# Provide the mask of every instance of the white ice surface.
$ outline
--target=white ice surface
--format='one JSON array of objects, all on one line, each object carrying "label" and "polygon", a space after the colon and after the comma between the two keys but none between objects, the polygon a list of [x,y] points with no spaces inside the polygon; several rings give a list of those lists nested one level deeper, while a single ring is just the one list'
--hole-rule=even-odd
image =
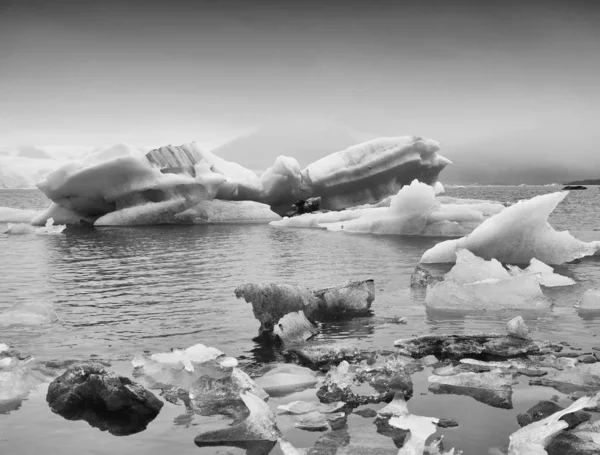
[{"label": "white ice surface", "polygon": [[558,192],[534,197],[529,200],[521,201],[507,208],[498,214],[486,220],[470,234],[462,238],[442,242],[425,252],[421,259],[421,263],[453,263],[456,259],[456,251],[463,248],[469,250],[478,256],[487,259],[495,258],[503,263],[514,264],[528,264],[534,257],[547,264],[561,264],[579,258],[595,254],[600,247],[600,242],[587,243],[574,238],[568,231],[556,232],[547,221],[550,214],[561,201],[567,196],[568,192]]},{"label": "white ice surface", "polygon": [[[425,303],[428,308],[438,310],[452,311],[473,310],[505,310],[509,309],[540,310],[549,308],[550,304],[541,291],[540,285],[542,274],[521,272],[511,275],[495,258],[488,261],[476,256],[468,250],[461,249],[456,252],[457,261],[453,267],[444,277],[443,281],[433,283],[427,288]],[[566,278],[553,274],[545,276]]]},{"label": "white ice surface", "polygon": [[319,227],[334,231],[341,231],[353,233],[361,233],[432,236],[460,236],[470,232],[490,214],[501,212],[504,208],[503,204],[484,203],[462,204],[458,203],[442,204],[436,199],[434,188],[416,180],[400,190],[397,195],[391,197],[389,207],[364,207],[322,213],[306,214],[290,218],[285,217],[280,221],[270,223],[277,227]]}]

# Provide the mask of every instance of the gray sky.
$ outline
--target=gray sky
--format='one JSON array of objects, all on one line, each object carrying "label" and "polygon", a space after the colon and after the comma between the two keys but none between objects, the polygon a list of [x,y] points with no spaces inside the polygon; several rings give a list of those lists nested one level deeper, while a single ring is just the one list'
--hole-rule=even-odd
[{"label": "gray sky", "polygon": [[551,148],[556,128],[573,132],[575,147],[581,149],[597,132],[600,115],[600,1],[359,1],[288,1],[210,0],[191,2],[169,1],[51,1],[0,0],[0,145],[77,146],[95,147],[121,141],[149,147],[193,141],[209,148],[254,128],[288,119],[335,120],[356,129],[383,135],[416,134],[436,139],[451,150],[525,130]]}]

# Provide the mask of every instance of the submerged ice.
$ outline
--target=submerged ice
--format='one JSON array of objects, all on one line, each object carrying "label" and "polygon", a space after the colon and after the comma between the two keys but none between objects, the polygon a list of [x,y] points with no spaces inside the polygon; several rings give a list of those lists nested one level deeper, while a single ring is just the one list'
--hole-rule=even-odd
[{"label": "submerged ice", "polygon": [[498,214],[486,220],[470,234],[459,239],[445,241],[426,251],[421,258],[421,263],[455,263],[457,249],[467,249],[480,257],[487,259],[495,258],[501,262],[511,264],[526,264],[535,258],[547,264],[561,264],[586,256],[594,255],[600,248],[600,241],[586,243],[575,238],[568,231],[556,232],[548,222],[548,217],[560,202],[567,196],[568,192],[557,192],[534,197],[529,200],[521,201],[507,208]]}]

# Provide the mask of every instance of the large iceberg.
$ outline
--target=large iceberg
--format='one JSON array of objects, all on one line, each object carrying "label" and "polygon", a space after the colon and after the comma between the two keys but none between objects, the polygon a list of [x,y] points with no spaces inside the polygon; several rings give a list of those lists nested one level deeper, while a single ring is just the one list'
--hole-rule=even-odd
[{"label": "large iceberg", "polygon": [[567,196],[568,192],[557,192],[534,197],[529,200],[521,201],[507,208],[498,214],[486,220],[470,234],[459,239],[448,240],[438,244],[424,253],[421,259],[421,263],[455,263],[457,250],[464,248],[485,259],[496,259],[503,263],[518,264],[526,264],[535,258],[547,264],[562,264],[586,256],[594,255],[600,248],[600,241],[586,243],[575,238],[568,231],[556,232],[548,222],[548,217],[558,204]]},{"label": "large iceberg", "polygon": [[443,204],[436,198],[436,188],[414,179],[411,184],[405,186],[395,195],[391,197],[388,207],[362,207],[334,212],[312,213],[272,222],[270,224],[277,227],[319,227],[334,231],[357,233],[433,236],[462,236],[471,232],[487,218],[504,210],[504,205],[485,201],[472,201],[468,204],[453,201]]},{"label": "large iceberg", "polygon": [[361,204],[375,203],[393,194],[416,178],[433,185],[439,173],[450,161],[437,154],[439,147],[436,142],[418,137],[408,137],[382,138],[357,145],[325,157],[302,170],[294,158],[280,156],[270,168],[260,175],[235,163],[227,161],[210,152],[201,150],[195,143],[162,147],[146,153],[126,144],[120,144],[96,151],[75,162],[71,162],[48,174],[37,186],[53,202],[49,208],[31,221],[42,226],[50,216],[60,224],[77,224],[82,221],[106,225],[134,224],[232,222],[266,222],[279,219],[278,213],[286,213],[293,202],[311,197],[321,197],[321,209],[337,210]]}]

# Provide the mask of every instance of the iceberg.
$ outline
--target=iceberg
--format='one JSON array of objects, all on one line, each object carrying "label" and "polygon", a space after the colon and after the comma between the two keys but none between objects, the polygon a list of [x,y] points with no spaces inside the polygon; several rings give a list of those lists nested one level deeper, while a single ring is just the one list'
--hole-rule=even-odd
[{"label": "iceberg", "polygon": [[278,219],[294,202],[314,197],[320,197],[320,207],[326,210],[338,210],[348,207],[379,202],[416,178],[434,185],[439,173],[450,161],[436,153],[440,149],[436,142],[418,137],[381,138],[353,146],[325,157],[302,170],[295,158],[280,156],[260,177],[255,172],[200,149],[194,142],[178,146],[164,146],[146,153],[127,144],[119,144],[96,151],[79,160],[66,163],[48,175],[36,185],[53,202],[46,211],[34,217],[32,224],[43,225],[50,216],[61,223],[95,222],[102,225],[174,223],[239,222],[266,222]]},{"label": "iceberg", "polygon": [[343,151],[331,154],[309,165],[302,172],[302,179],[311,190],[313,196],[321,196],[321,205],[322,209],[337,210],[362,204],[375,203],[394,193],[415,179],[432,184],[436,182],[439,171],[452,162],[437,154],[440,146],[437,142],[414,136],[380,138],[350,147]]},{"label": "iceberg", "polygon": [[444,276],[444,280],[431,283],[427,288],[426,293],[425,304],[428,309],[448,311],[481,310],[506,310],[510,309],[533,310],[545,310],[551,307],[551,302],[546,299],[541,291],[539,274],[520,273],[516,276],[512,276],[495,258],[487,261],[476,256],[468,250],[457,250],[456,255],[456,263],[450,271]]},{"label": "iceberg", "polygon": [[314,227],[323,228],[333,231],[341,231],[353,233],[366,233],[396,235],[442,236],[459,237],[472,231],[488,217],[498,213],[506,208],[501,203],[475,202],[468,204],[454,202],[443,204],[436,199],[436,189],[414,179],[411,184],[405,186],[395,195],[391,197],[388,207],[383,206],[360,207],[334,212],[306,214],[291,218],[284,217],[282,220],[269,223],[277,227]]},{"label": "iceberg", "polygon": [[547,220],[553,210],[567,196],[568,192],[556,192],[535,197],[515,204],[486,220],[470,234],[459,239],[448,240],[438,244],[424,253],[420,263],[455,263],[457,250],[464,248],[485,259],[494,258],[503,263],[516,264],[526,264],[535,258],[547,264],[561,264],[583,257],[593,255],[600,249],[600,241],[586,243],[575,238],[568,231],[558,232],[554,230]]}]

